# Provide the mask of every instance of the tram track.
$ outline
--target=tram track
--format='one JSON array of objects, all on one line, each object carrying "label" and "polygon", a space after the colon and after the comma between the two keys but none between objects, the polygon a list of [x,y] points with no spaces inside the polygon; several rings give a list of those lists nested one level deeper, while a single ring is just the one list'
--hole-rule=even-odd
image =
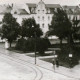
[{"label": "tram track", "polygon": [[[42,80],[43,76],[43,74],[41,70],[35,65],[32,64],[28,62],[23,61],[25,60],[18,59],[18,55],[17,57],[12,57],[7,54],[4,52],[0,51],[0,55],[1,53],[3,56],[3,57],[7,58],[12,61],[16,62],[26,67],[27,66],[31,68],[31,70],[32,68],[35,73],[35,76],[33,80]],[[3,48],[2,48],[2,49],[6,50]],[[9,52],[11,52],[10,50]],[[24,63],[25,63],[25,64],[24,65]]]}]

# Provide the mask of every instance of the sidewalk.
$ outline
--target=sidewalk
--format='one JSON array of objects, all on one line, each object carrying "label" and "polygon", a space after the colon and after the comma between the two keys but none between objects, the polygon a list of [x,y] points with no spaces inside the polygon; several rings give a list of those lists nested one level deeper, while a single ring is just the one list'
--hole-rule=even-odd
[{"label": "sidewalk", "polygon": [[[65,67],[59,66],[59,68],[55,67],[55,71],[53,65],[53,64],[45,61],[39,60],[37,57],[36,61],[36,65],[44,68],[57,73],[64,75],[68,77],[73,78],[76,80],[80,80],[80,65],[78,65],[71,69]],[[18,54],[14,54],[14,57],[18,57],[18,59],[20,59],[33,64],[35,65],[35,58],[27,56],[27,54],[22,54],[16,53]]]}]

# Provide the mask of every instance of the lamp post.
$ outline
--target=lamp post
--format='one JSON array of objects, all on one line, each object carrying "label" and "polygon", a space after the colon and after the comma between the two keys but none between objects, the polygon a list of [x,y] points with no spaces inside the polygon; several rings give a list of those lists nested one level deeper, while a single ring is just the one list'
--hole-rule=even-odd
[{"label": "lamp post", "polygon": [[36,63],[36,32],[34,33],[35,35],[35,65]]},{"label": "lamp post", "polygon": [[73,55],[71,54],[69,54],[69,61],[70,69],[72,66],[72,59]]},{"label": "lamp post", "polygon": [[[35,57],[35,65],[36,63],[36,36],[37,38],[36,33],[36,29],[34,33],[35,41],[34,47]],[[34,27],[33,24],[32,27]]]}]

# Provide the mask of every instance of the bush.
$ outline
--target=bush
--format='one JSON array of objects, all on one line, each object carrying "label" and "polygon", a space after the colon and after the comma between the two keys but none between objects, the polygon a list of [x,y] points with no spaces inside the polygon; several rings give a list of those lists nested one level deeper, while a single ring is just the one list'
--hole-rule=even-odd
[{"label": "bush", "polygon": [[17,43],[15,48],[18,50],[23,51],[27,50],[26,49],[25,46],[26,40],[24,38],[20,38],[22,39],[19,39]]},{"label": "bush", "polygon": [[[73,67],[78,64],[78,58],[75,57],[77,56],[74,49],[72,48],[70,52],[70,47],[68,45],[64,45],[63,47],[62,45],[62,50],[61,51],[58,55],[59,57],[60,65],[62,65],[68,67]],[[73,58],[72,56],[71,60],[70,62],[69,53],[72,52]]]},{"label": "bush", "polygon": [[19,39],[16,45],[16,49],[26,52],[27,51],[34,51],[35,49],[35,43],[36,45],[36,51],[38,51],[40,55],[44,55],[44,51],[47,50],[47,49],[50,45],[50,43],[48,39],[44,38],[35,38],[37,39],[33,38],[28,38],[27,40],[22,38],[20,39]]}]

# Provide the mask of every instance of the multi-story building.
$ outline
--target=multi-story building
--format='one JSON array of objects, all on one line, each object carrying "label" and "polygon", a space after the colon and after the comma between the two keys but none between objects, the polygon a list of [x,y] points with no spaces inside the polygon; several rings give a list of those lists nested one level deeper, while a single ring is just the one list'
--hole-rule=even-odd
[{"label": "multi-story building", "polygon": [[[56,8],[60,8],[62,7],[58,4],[45,4],[42,0],[37,4],[27,3],[23,5],[21,4],[15,5],[17,4],[7,5],[1,5],[0,8],[1,6],[0,11],[0,22],[2,20],[4,13],[9,12],[11,12],[13,15],[17,20],[20,24],[21,24],[21,23],[23,19],[32,17],[37,21],[35,22],[39,24],[41,29],[42,29],[43,33],[46,33],[49,29],[49,24],[51,23],[52,17],[54,13],[54,10],[58,9]],[[3,8],[5,9],[2,9]]]},{"label": "multi-story building", "polygon": [[9,12],[13,14],[13,16],[17,19],[17,23],[18,21],[21,26],[21,24],[23,19],[28,18],[34,17],[33,18],[37,21],[35,22],[39,24],[41,29],[42,29],[43,33],[46,33],[49,29],[49,25],[51,24],[52,16],[54,15],[54,11],[58,10],[56,9],[58,8],[62,9],[63,8],[66,12],[68,14],[68,18],[71,20],[73,20],[73,18],[76,18],[80,20],[80,10],[78,6],[62,6],[61,8],[60,4],[46,4],[41,0],[38,4],[30,3],[23,4],[19,4],[5,5],[1,5],[0,8],[0,21],[2,21],[2,19],[4,15],[4,14]]}]

